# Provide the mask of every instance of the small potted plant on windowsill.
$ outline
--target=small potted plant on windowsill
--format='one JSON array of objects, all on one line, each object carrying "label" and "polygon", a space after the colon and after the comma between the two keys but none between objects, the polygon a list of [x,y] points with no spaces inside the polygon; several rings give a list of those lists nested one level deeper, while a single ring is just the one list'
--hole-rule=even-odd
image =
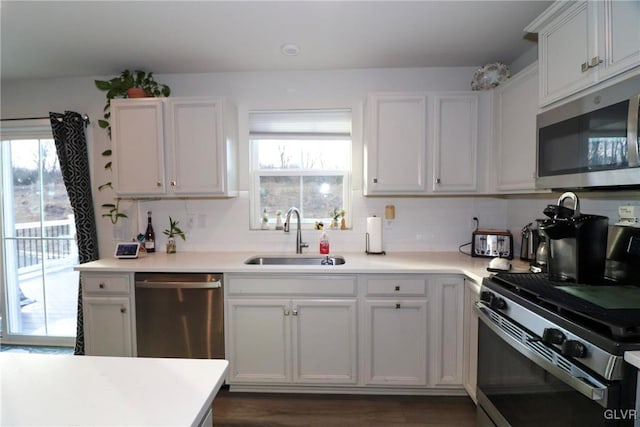
[{"label": "small potted plant on windowsill", "polygon": [[178,221],[174,221],[169,215],[170,227],[164,230],[163,234],[167,235],[168,237],[166,248],[166,253],[176,253],[176,242],[175,235],[180,236],[184,240],[186,240],[185,234],[178,226]]}]

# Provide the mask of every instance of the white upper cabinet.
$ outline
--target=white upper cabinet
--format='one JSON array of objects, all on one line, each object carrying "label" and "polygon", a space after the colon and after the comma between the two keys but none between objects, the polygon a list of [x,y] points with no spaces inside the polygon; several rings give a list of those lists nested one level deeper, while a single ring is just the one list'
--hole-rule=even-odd
[{"label": "white upper cabinet", "polygon": [[494,166],[490,168],[494,173],[494,184],[496,192],[509,192],[526,193],[535,191],[536,161],[536,116],[538,112],[538,63],[533,63],[525,69],[497,87],[494,92],[494,139],[492,160]]},{"label": "white upper cabinet", "polygon": [[150,98],[117,100],[111,102],[114,186],[119,195],[141,196],[152,195],[182,196],[186,195],[205,196],[234,196],[236,191],[237,174],[236,169],[237,119],[234,108],[221,98]]},{"label": "white upper cabinet", "polygon": [[427,99],[426,95],[417,93],[386,93],[368,95],[368,109],[366,129],[364,195],[393,194],[420,194],[426,191],[426,174],[425,170],[426,158],[426,139]]},{"label": "white upper cabinet", "polygon": [[114,190],[121,195],[155,194],[165,194],[164,161],[164,104],[161,99],[153,98],[146,98],[133,100],[111,100],[112,153],[112,165]]},{"label": "white upper cabinet", "polygon": [[478,94],[470,92],[430,93],[378,93],[369,95],[365,146],[364,195],[427,195],[435,193],[472,193],[477,191],[478,103]]},{"label": "white upper cabinet", "polygon": [[433,98],[434,102],[433,149],[433,191],[438,193],[445,192],[475,192],[477,188],[477,159],[478,137],[478,95],[473,93],[464,94],[436,94]]},{"label": "white upper cabinet", "polygon": [[580,1],[556,2],[524,30],[538,34],[539,46],[540,86],[539,91],[540,105],[547,105],[571,95],[581,90],[640,65],[640,2],[630,1],[600,0],[596,1]]},{"label": "white upper cabinet", "polygon": [[599,42],[604,45],[599,50],[607,53],[603,59],[603,67],[599,69],[601,79],[616,75],[634,67],[640,66],[640,1],[614,1],[610,0],[597,2],[599,21],[599,33],[604,34],[604,37],[599,38]]}]

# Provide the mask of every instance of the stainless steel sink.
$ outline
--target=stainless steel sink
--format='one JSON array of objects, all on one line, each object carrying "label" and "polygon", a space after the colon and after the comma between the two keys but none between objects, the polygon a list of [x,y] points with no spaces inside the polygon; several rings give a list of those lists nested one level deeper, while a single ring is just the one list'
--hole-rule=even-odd
[{"label": "stainless steel sink", "polygon": [[253,265],[341,265],[347,263],[343,256],[255,256],[246,260],[244,264]]}]

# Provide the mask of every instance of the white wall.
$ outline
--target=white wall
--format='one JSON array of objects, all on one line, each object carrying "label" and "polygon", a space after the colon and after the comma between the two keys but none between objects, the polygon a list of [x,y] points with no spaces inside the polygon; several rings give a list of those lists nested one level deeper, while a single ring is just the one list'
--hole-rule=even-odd
[{"label": "white wall", "polygon": [[[367,92],[379,91],[468,90],[475,67],[433,68],[283,72],[262,72],[178,75],[156,75],[156,81],[170,85],[173,96],[225,96],[238,106],[240,123],[240,196],[234,199],[204,200],[124,201],[122,207],[129,217],[114,227],[108,220],[100,217],[100,204],[112,202],[114,195],[109,189],[98,193],[97,187],[111,178],[103,168],[105,162],[100,153],[110,146],[106,133],[96,125],[105,104],[104,93],[96,89],[93,82],[95,78],[106,79],[111,76],[85,77],[62,79],[2,82],[1,118],[45,116],[51,111],[72,110],[89,115],[92,121],[87,133],[92,166],[92,175],[101,256],[111,256],[116,241],[131,238],[145,229],[147,210],[153,210],[154,224],[160,247],[164,245],[162,230],[168,226],[168,216],[178,219],[187,232],[187,242],[178,241],[179,250],[212,251],[244,250],[257,252],[294,251],[295,234],[286,235],[283,231],[249,231],[249,186],[246,112],[255,108],[292,108],[351,107],[362,113]],[[391,251],[426,250],[456,251],[460,245],[469,242],[473,216],[479,217],[482,228],[510,228],[518,245],[520,227],[541,215],[542,210],[554,198],[441,197],[409,198],[366,198],[362,196],[362,121],[359,113],[354,124],[354,167],[351,221],[353,230],[331,232],[332,252],[364,251],[365,218],[373,214],[382,215],[386,204],[396,205],[396,219],[384,235],[384,250]],[[612,199],[598,199],[584,204],[585,211],[592,207],[595,213],[614,214],[622,199],[616,196]],[[302,238],[310,244],[309,252],[317,252],[318,232],[305,231]]]}]

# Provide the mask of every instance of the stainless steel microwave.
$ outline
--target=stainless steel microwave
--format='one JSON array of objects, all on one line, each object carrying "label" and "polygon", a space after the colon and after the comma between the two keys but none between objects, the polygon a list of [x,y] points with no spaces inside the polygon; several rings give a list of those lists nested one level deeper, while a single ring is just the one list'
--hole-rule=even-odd
[{"label": "stainless steel microwave", "polygon": [[640,75],[639,75],[537,115],[537,172],[536,187],[555,189],[595,189],[603,187],[632,188],[640,188],[640,116],[639,112],[640,92]]}]

